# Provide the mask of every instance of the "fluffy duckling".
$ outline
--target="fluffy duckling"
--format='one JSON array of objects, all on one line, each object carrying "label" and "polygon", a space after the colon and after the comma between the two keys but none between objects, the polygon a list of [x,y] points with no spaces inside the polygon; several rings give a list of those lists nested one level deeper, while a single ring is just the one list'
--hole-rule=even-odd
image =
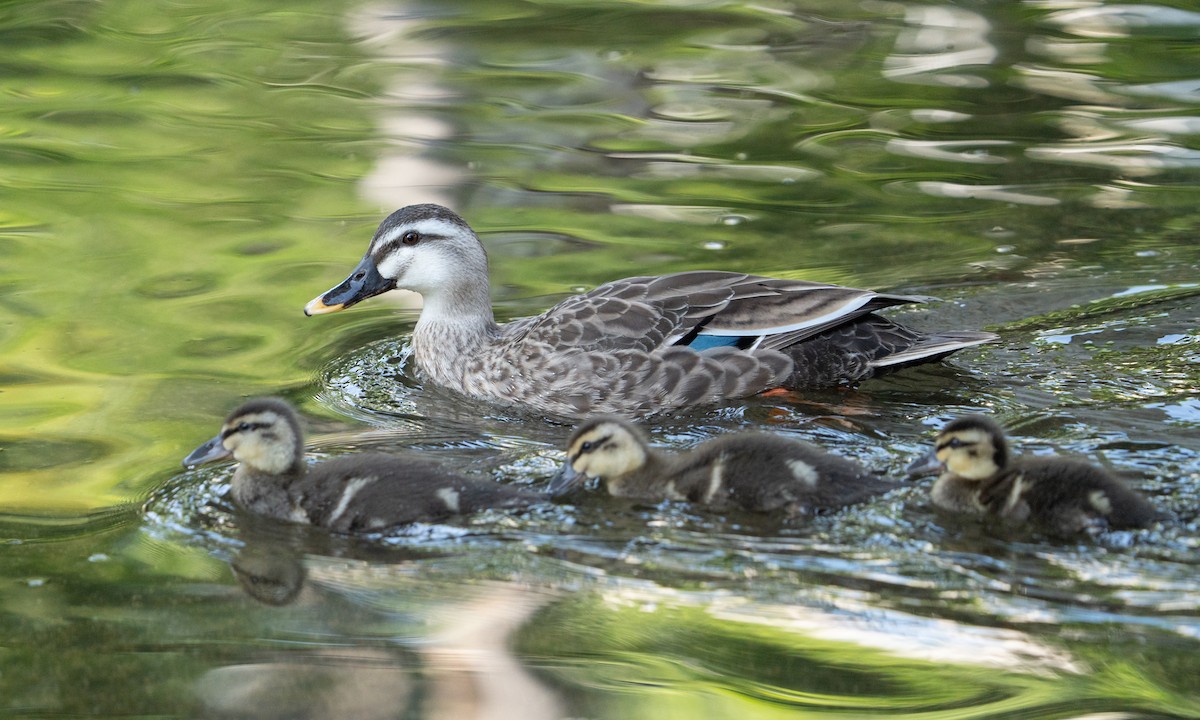
[{"label": "fluffy duckling", "polygon": [[288,403],[278,398],[260,398],[243,404],[228,416],[218,434],[185,457],[183,465],[192,466],[232,456],[240,463],[231,482],[232,499],[243,509],[266,516],[323,527],[339,532],[370,532],[417,521],[434,521],[487,509],[523,507],[537,501],[540,496],[495,483],[464,478],[450,473],[433,464],[381,453],[364,453],[342,456],[311,466],[305,461],[303,436],[296,413]]},{"label": "fluffy duckling", "polygon": [[754,432],[732,434],[712,439],[678,455],[653,450],[641,428],[622,418],[602,416],[590,419],[576,427],[569,440],[566,460],[549,485],[550,495],[559,495],[590,478],[601,478],[612,496],[655,500],[670,499],[696,502],[720,508],[735,507],[757,512],[781,511],[790,516],[812,513],[815,509],[841,506],[857,502],[894,487],[851,461],[826,452],[808,443],[771,434]]},{"label": "fluffy duckling", "polygon": [[1143,527],[1156,519],[1157,513],[1149,502],[1105,470],[1076,459],[1053,457],[1012,457],[1006,437],[998,424],[984,416],[967,416],[948,423],[939,433],[933,449],[908,467],[911,476],[940,473],[932,489],[932,499],[937,506],[955,513],[990,516],[1016,522],[1030,522],[1053,534],[1072,535],[1082,531],[1095,532],[1107,527],[1124,528]]}]

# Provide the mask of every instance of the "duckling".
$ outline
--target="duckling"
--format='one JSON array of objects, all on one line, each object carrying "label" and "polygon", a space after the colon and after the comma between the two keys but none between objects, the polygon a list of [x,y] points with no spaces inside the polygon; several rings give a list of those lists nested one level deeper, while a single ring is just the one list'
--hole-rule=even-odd
[{"label": "duckling", "polygon": [[735,433],[710,440],[675,456],[652,449],[645,434],[637,425],[618,417],[600,416],[584,421],[570,435],[566,460],[549,484],[550,495],[561,495],[589,478],[601,478],[612,496],[653,500],[686,500],[720,508],[739,508],[755,512],[781,511],[789,516],[808,514],[817,510],[851,504],[892,488],[893,484],[879,478],[854,463],[805,442],[762,432]]},{"label": "duckling", "polygon": [[424,303],[412,336],[413,360],[427,380],[468,396],[570,418],[609,413],[639,418],[659,411],[744,397],[779,387],[798,389],[846,384],[909,365],[938,360],[961,349],[998,339],[993,333],[969,331],[922,333],[874,314],[884,308],[927,300],[916,296],[885,294],[819,283],[717,271],[697,271],[617,280],[564,300],[541,315],[497,325],[490,303],[487,255],[476,233],[461,217],[445,207],[426,203],[398,209],[379,225],[362,260],[342,283],[306,304],[305,315],[332,313],[398,287],[422,293]]},{"label": "duckling", "polygon": [[908,473],[912,476],[940,473],[932,488],[932,499],[937,506],[954,513],[996,517],[1013,522],[1029,522],[1052,534],[1067,536],[1083,532],[1095,533],[1106,528],[1133,528],[1146,526],[1157,518],[1157,512],[1147,500],[1105,470],[1076,459],[1056,457],[1012,457],[1006,437],[1000,426],[986,416],[964,416],[945,425],[937,436],[934,448],[909,466]]},{"label": "duckling", "polygon": [[286,401],[274,397],[248,401],[230,414],[217,435],[195,449],[182,462],[188,467],[232,456],[240,463],[231,480],[231,495],[236,504],[249,511],[274,518],[319,526],[343,533],[373,532],[412,522],[436,521],[489,508],[520,508],[537,501],[540,496],[503,485],[459,477],[429,463],[381,453],[365,453],[343,456],[310,466],[304,459],[304,440],[296,412]]}]

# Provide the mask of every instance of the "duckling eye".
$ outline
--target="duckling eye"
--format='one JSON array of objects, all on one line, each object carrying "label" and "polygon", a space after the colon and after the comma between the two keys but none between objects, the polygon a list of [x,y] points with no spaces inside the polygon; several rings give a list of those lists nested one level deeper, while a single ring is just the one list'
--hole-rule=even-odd
[{"label": "duckling eye", "polygon": [[956,449],[962,447],[964,444],[960,439],[956,438],[951,438],[948,443],[948,447]]},{"label": "duckling eye", "polygon": [[421,238],[420,234],[415,231],[411,230],[404,233],[400,241],[404,244],[411,246],[417,244]]},{"label": "duckling eye", "polygon": [[589,452],[595,447],[595,443],[592,441],[586,441],[580,445],[580,452]]},{"label": "duckling eye", "polygon": [[244,432],[250,430],[252,427],[251,423],[247,421],[242,421],[237,425],[236,430]]}]

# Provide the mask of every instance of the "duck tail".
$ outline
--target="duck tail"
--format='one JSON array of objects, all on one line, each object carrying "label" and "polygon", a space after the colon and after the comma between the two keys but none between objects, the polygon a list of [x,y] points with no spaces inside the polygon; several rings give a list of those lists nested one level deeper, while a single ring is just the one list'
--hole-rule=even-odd
[{"label": "duck tail", "polygon": [[946,331],[924,336],[908,347],[875,359],[870,364],[878,370],[891,370],[915,364],[937,361],[953,353],[966,348],[999,340],[998,334],[982,331]]}]

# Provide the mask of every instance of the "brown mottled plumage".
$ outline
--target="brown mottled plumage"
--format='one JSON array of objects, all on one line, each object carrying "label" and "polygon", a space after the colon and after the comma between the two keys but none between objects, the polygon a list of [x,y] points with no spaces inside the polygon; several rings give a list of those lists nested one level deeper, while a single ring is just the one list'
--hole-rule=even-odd
[{"label": "brown mottled plumage", "polygon": [[275,518],[324,527],[340,532],[372,532],[417,521],[435,521],[492,507],[503,508],[523,507],[537,501],[541,496],[494,483],[458,477],[432,464],[383,453],[362,453],[334,458],[310,467],[304,460],[303,436],[296,414],[289,404],[275,397],[249,401],[228,415],[220,433],[189,454],[182,464],[191,466],[232,456],[240,463],[232,478],[231,493],[235,502],[248,511]]},{"label": "brown mottled plumage", "polygon": [[1103,469],[1075,459],[1052,457],[1012,457],[1003,431],[994,421],[982,416],[966,416],[949,423],[938,433],[934,449],[908,467],[911,475],[940,473],[932,489],[932,499],[937,506],[955,513],[996,517],[1015,522],[1029,522],[1052,534],[1071,535],[1084,531],[1093,532],[1107,527],[1126,528],[1146,526],[1158,516],[1148,501]]},{"label": "brown mottled plumage", "polygon": [[886,370],[939,359],[960,349],[996,339],[988,332],[919,333],[873,314],[893,305],[921,302],[923,298],[883,294],[825,284],[716,271],[701,271],[621,279],[563,301],[539,316],[497,325],[490,306],[487,256],[477,236],[461,217],[438,205],[414,205],[397,210],[380,224],[363,259],[344,282],[306,305],[306,315],[334,312],[397,287],[422,293],[425,302],[413,335],[414,362],[430,380],[467,395],[569,417],[603,413],[642,416],[661,410],[747,396],[775,387],[805,388],[854,382]]},{"label": "brown mottled plumage", "polygon": [[774,434],[751,432],[720,436],[676,455],[653,450],[640,428],[625,419],[601,416],[586,420],[575,429],[569,440],[566,460],[550,485],[550,494],[561,494],[589,478],[600,478],[613,496],[656,500],[671,499],[692,501],[716,507],[735,507],[757,512],[781,511],[791,516],[851,504],[892,488],[894,484],[881,479],[852,462],[826,452],[808,443]]}]

